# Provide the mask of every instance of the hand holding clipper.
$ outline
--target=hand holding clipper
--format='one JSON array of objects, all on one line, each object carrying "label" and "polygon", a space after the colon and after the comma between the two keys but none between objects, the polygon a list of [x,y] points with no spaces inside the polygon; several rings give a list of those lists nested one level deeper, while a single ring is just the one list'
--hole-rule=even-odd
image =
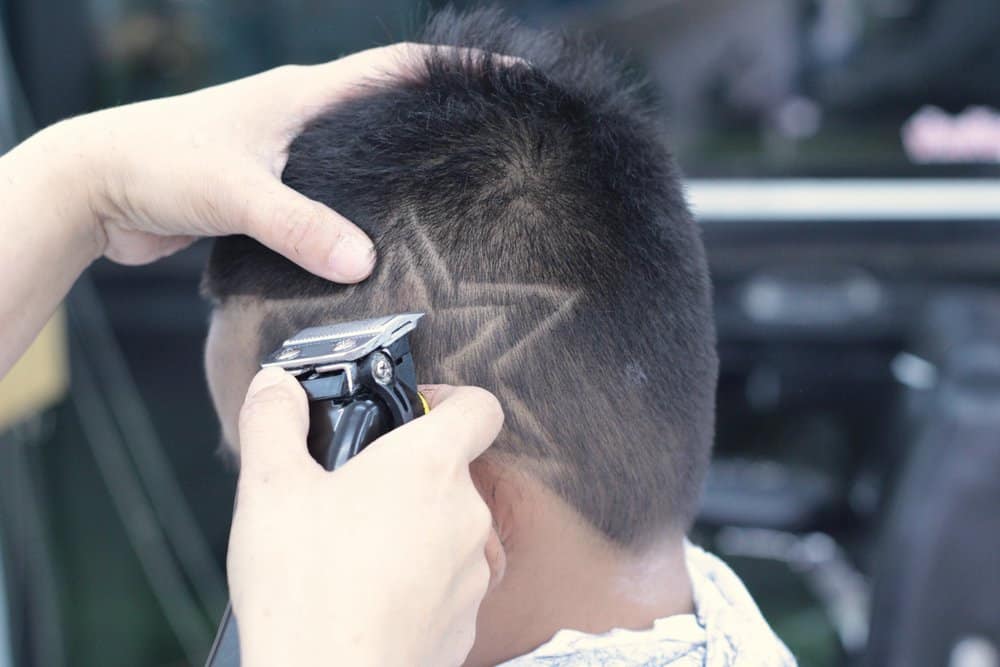
[{"label": "hand holding clipper", "polygon": [[[443,388],[436,393],[432,414],[378,439],[367,454],[334,476],[325,474],[294,442],[306,440],[307,393],[311,398],[310,452],[326,466],[337,466],[371,442],[370,435],[396,423],[399,415],[424,412],[401,344],[417,317],[384,318],[379,333],[357,325],[292,337],[281,350],[299,346],[301,353],[285,353],[284,367],[297,374],[300,382],[269,372],[260,373],[251,388],[240,423],[242,468],[229,554],[231,592],[242,630],[243,664],[308,664],[323,657],[356,663],[408,664],[461,662],[472,643],[476,610],[490,578],[483,548],[492,531],[489,513],[468,476],[468,463],[491,443],[503,419],[495,399],[483,390]],[[223,630],[208,664],[239,665],[236,638]],[[353,348],[352,355],[307,362],[315,356],[307,347],[322,344],[330,350],[340,342],[339,354]],[[372,353],[384,353],[392,364],[393,381],[388,383],[385,363]],[[340,341],[353,338],[356,348]],[[328,435],[318,435],[318,422]],[[272,386],[256,386],[268,379]]]}]

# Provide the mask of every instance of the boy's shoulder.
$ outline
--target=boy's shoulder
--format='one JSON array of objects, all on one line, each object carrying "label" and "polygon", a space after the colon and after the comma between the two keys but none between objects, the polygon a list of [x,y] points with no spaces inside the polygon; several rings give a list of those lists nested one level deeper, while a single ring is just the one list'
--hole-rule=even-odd
[{"label": "boy's shoulder", "polygon": [[718,557],[694,545],[686,543],[686,558],[693,586],[697,620],[705,632],[706,652],[705,667],[741,667],[745,666],[778,667],[791,667],[797,664],[789,650],[770,628],[749,592],[736,574]]},{"label": "boy's shoulder", "polygon": [[689,543],[686,547],[686,559],[694,591],[695,613],[673,616],[657,620],[651,629],[639,631],[616,629],[601,635],[593,635],[571,630],[560,631],[548,642],[531,653],[505,663],[502,667],[526,667],[545,665],[550,667],[621,666],[637,665],[675,667],[795,667],[795,659],[769,627],[739,577],[719,558]]}]

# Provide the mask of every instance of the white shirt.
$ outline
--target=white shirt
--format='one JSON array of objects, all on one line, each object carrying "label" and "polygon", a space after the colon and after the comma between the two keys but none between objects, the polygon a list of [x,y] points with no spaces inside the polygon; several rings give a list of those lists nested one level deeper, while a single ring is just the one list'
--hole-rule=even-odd
[{"label": "white shirt", "polygon": [[686,563],[692,579],[695,613],[657,619],[651,629],[639,631],[615,629],[601,635],[592,635],[573,630],[561,630],[548,642],[531,653],[503,663],[501,667],[621,667],[639,665],[649,667],[795,667],[796,660],[769,627],[743,584],[734,572],[718,558],[687,542],[685,546]]}]

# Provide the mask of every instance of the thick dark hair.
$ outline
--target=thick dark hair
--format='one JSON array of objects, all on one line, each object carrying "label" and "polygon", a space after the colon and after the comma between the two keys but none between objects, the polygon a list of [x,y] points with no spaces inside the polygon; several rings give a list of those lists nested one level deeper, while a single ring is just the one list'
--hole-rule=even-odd
[{"label": "thick dark hair", "polygon": [[702,244],[648,97],[619,64],[587,41],[528,29],[490,9],[463,14],[447,11],[432,18],[422,38],[425,43],[470,47],[479,51],[436,50],[402,78],[371,85],[363,95],[335,106],[316,119],[292,142],[283,181],[296,190],[339,211],[373,236],[380,259],[373,277],[358,286],[340,286],[315,278],[248,237],[218,239],[205,276],[205,292],[219,303],[242,296],[266,303],[261,349],[268,351],[300,327],[404,311],[427,312],[413,339],[421,381],[477,384],[498,394],[508,419],[492,455],[525,467],[562,496],[602,533],[620,545],[635,546],[671,530],[686,528],[694,514],[711,449],[717,364],[708,272]]}]

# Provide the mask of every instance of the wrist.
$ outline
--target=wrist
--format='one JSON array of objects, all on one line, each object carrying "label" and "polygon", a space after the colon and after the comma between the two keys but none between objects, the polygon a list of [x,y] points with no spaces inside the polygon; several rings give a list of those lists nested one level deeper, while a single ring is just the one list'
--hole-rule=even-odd
[{"label": "wrist", "polygon": [[43,217],[53,225],[53,232],[84,265],[89,264],[103,255],[107,242],[100,220],[100,203],[104,196],[105,182],[100,162],[96,157],[80,117],[59,122],[37,133],[15,149],[13,168],[20,176],[29,181],[28,187],[36,188],[42,201],[49,202],[50,214]]}]

